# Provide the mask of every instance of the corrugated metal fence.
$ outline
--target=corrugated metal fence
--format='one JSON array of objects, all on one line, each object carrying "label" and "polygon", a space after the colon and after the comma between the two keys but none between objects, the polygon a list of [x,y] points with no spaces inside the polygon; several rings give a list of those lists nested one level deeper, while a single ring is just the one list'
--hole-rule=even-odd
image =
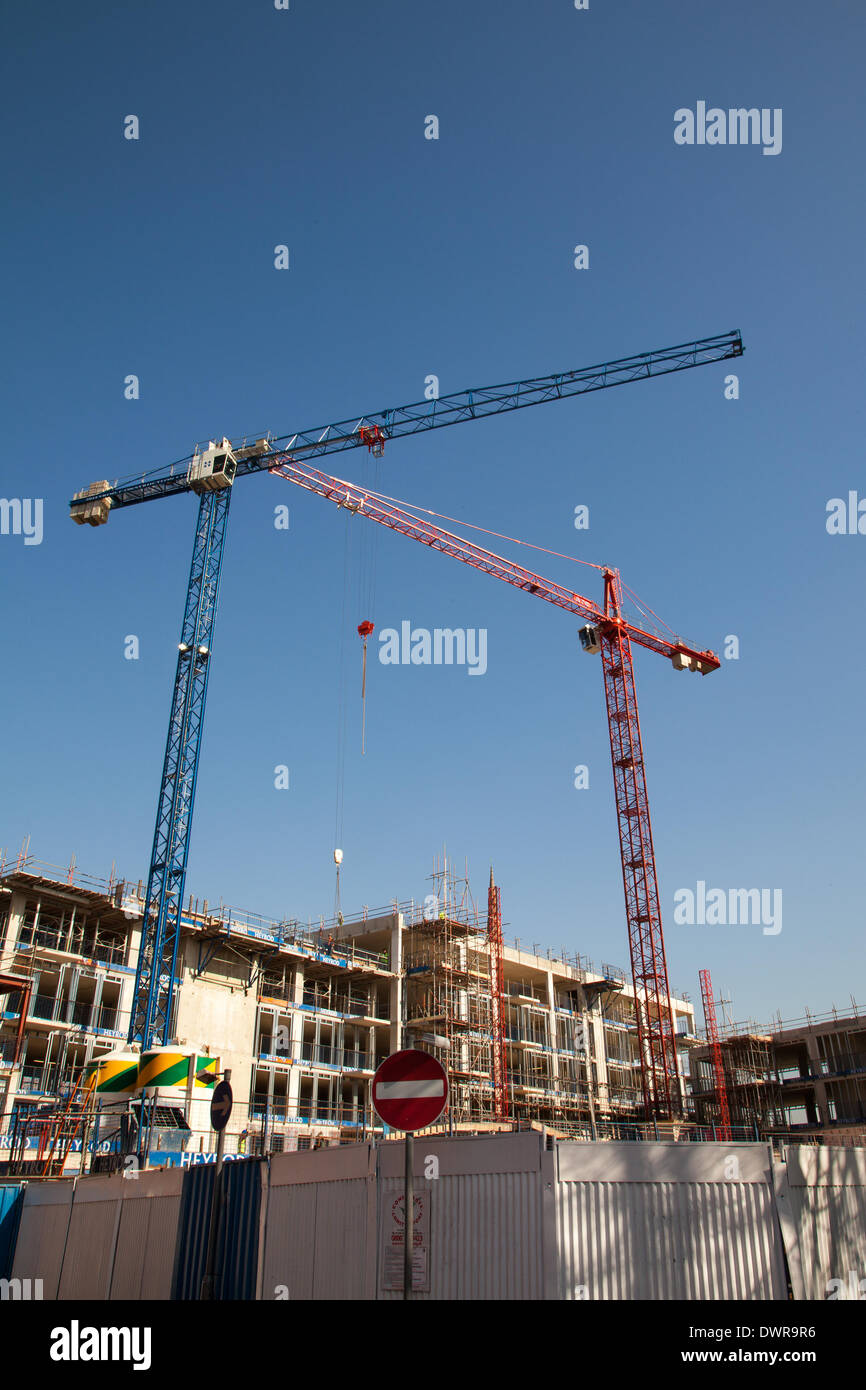
[{"label": "corrugated metal fence", "polygon": [[376,1151],[371,1144],[271,1157],[263,1263],[262,1298],[347,1300],[375,1298]]},{"label": "corrugated metal fence", "polygon": [[[416,1299],[608,1299],[771,1300],[793,1298],[849,1297],[860,1278],[866,1293],[866,1149],[790,1149],[781,1163],[762,1144],[548,1143],[538,1132],[415,1140],[415,1207],[412,1218]],[[217,1298],[370,1300],[401,1298],[404,1231],[403,1144],[391,1141],[227,1163]],[[214,1170],[209,1166],[26,1185],[12,1273],[17,1279],[42,1278],[46,1299],[196,1299],[201,1285]]]},{"label": "corrugated metal fence", "polygon": [[[419,1297],[433,1299],[536,1300],[555,1295],[552,1288],[545,1289],[545,1276],[552,1276],[554,1152],[545,1148],[539,1133],[528,1132],[469,1141],[460,1138],[430,1142],[420,1138],[415,1141],[415,1188],[421,1259]],[[403,1236],[404,1144],[390,1143],[379,1149],[379,1223],[378,1298],[402,1298],[402,1238],[396,1248],[396,1258],[387,1259],[393,1235]],[[432,1172],[431,1158],[436,1161],[438,1177],[423,1179],[425,1167]],[[545,1191],[549,1198],[545,1224]]]},{"label": "corrugated metal fence", "polygon": [[[215,1298],[251,1300],[259,1296],[260,1247],[262,1206],[267,1167],[265,1159],[226,1163],[223,1170],[223,1212],[218,1226],[220,1238],[217,1248],[216,1267],[219,1272],[215,1293]],[[215,1173],[215,1165],[202,1165],[186,1170],[178,1224],[172,1298],[198,1300],[205,1268]]]},{"label": "corrugated metal fence", "polygon": [[787,1299],[787,1284],[783,1246],[774,1207],[769,1148],[759,1145],[633,1143],[612,1145],[565,1145],[558,1149],[557,1256],[560,1298],[696,1300]]},{"label": "corrugated metal fence", "polygon": [[794,1299],[866,1298],[866,1150],[834,1147],[788,1148],[785,1163],[775,1166],[776,1198]]}]

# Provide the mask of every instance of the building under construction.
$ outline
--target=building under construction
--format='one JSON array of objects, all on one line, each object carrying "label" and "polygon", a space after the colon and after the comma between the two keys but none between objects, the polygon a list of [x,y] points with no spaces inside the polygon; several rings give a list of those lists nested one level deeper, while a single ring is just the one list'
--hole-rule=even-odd
[{"label": "building under construction", "polygon": [[[762,1027],[753,1022],[720,1026],[719,1037],[722,1067],[731,1124],[763,1138],[779,1133],[798,1134],[827,1143],[862,1144],[866,1139],[866,1016],[852,999],[851,1011],[806,1016],[798,1021],[784,1022],[779,1018],[771,1025]],[[698,1121],[710,1125],[721,1122],[718,1089],[710,1047],[702,1046],[691,1053],[691,1083]]]},{"label": "building under construction", "polygon": [[[464,881],[443,868],[434,877],[434,891],[422,904],[394,902],[385,909],[319,921],[275,920],[190,898],[184,906],[170,1038],[150,1059],[148,1154],[198,1152],[211,1146],[206,1087],[199,1091],[190,1067],[180,1086],[169,1072],[178,1049],[231,1073],[235,1104],[228,1130],[228,1151],[267,1152],[369,1137],[381,1127],[371,1103],[371,1081],[380,1061],[403,1046],[434,1052],[450,1074],[450,1128],[536,1122],[566,1134],[591,1136],[597,1124],[636,1119],[642,1099],[634,992],[623,971],[578,957],[502,941],[498,891],[491,888],[487,914],[477,911]],[[88,878],[74,866],[62,871],[21,855],[0,870],[0,989],[5,990],[0,1045],[0,1160],[17,1145],[22,1156],[40,1141],[39,1119],[67,1103],[92,1063],[126,1047],[144,908],[143,883]],[[120,1123],[145,1125],[135,1102],[103,1097],[97,1135],[104,1151],[127,1150],[128,1136],[118,1139]],[[683,1052],[696,1043],[692,1003],[684,996],[673,1001],[678,1048]],[[70,1144],[70,1165],[83,1143]]]}]

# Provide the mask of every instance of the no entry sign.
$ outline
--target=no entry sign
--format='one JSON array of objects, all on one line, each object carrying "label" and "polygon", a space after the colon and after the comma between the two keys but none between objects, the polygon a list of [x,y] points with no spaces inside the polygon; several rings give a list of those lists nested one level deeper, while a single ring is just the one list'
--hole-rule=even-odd
[{"label": "no entry sign", "polygon": [[375,1074],[373,1084],[373,1102],[375,1110],[384,1123],[394,1128],[409,1132],[426,1128],[437,1121],[445,1107],[448,1095],[448,1082],[445,1070],[435,1057],[418,1049],[406,1049],[392,1055],[381,1064]]}]

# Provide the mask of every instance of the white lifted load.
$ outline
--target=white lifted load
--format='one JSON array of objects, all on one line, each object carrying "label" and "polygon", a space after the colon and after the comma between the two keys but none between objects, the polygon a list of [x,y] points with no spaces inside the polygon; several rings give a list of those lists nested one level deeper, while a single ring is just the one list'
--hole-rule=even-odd
[{"label": "white lifted load", "polygon": [[198,493],[223,490],[231,486],[234,480],[236,468],[236,459],[229,440],[224,437],[220,442],[210,441],[206,449],[196,448],[188,469],[187,478],[193,490]]},{"label": "white lifted load", "polygon": [[87,524],[98,526],[107,522],[111,505],[111,497],[103,497],[96,501],[85,500],[109,490],[110,484],[108,480],[93,481],[86,489],[74,494],[70,517],[77,524]]}]

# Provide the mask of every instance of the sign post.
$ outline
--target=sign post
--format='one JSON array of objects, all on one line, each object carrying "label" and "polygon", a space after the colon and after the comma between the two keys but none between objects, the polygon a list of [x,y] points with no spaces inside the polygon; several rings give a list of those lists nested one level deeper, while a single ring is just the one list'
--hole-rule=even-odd
[{"label": "sign post", "polygon": [[404,1137],[404,1152],[405,1156],[404,1179],[404,1243],[403,1298],[408,1300],[411,1296],[414,1247],[414,1132],[408,1130]]},{"label": "sign post", "polygon": [[218,1225],[222,1203],[222,1180],[224,1161],[225,1128],[231,1113],[233,1098],[230,1084],[231,1070],[226,1068],[223,1079],[215,1088],[211,1100],[211,1126],[217,1133],[217,1147],[205,1267],[200,1293],[200,1300],[211,1301],[214,1296]]},{"label": "sign post", "polygon": [[404,1177],[404,1229],[403,1294],[405,1300],[411,1298],[414,1242],[414,1132],[434,1124],[442,1114],[448,1100],[448,1082],[445,1070],[434,1056],[418,1049],[405,1049],[390,1056],[377,1068],[373,1083],[373,1105],[383,1124],[404,1131],[405,1166]]}]

